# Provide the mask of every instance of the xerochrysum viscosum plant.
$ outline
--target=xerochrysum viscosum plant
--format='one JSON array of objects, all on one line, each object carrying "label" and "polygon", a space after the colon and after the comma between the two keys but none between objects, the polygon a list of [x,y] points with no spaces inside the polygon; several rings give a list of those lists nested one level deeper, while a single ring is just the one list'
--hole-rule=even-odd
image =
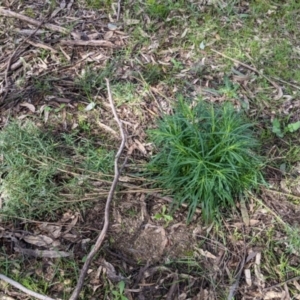
[{"label": "xerochrysum viscosum plant", "polygon": [[258,146],[258,142],[254,136],[252,124],[248,122],[241,112],[237,112],[230,103],[216,105],[208,104],[202,101],[198,103],[193,107],[180,99],[172,115],[165,115],[158,123],[158,128],[150,132],[150,136],[156,148],[157,152],[149,163],[149,169],[160,186],[171,192],[174,198],[173,209],[184,203],[188,204],[188,221],[190,221],[197,207],[201,208],[205,221],[210,221],[224,208],[235,207],[235,203],[239,196],[246,190],[257,187],[263,180],[261,172],[262,163],[261,159],[255,152]]}]

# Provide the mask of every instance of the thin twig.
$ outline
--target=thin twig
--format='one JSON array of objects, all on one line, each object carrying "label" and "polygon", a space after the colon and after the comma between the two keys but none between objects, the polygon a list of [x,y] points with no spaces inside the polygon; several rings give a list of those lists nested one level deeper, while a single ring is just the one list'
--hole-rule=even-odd
[{"label": "thin twig", "polygon": [[300,278],[300,276],[295,276],[297,277],[294,277],[285,281],[271,286],[263,289],[264,292],[274,289],[278,287],[280,287],[285,284],[289,283],[293,281],[299,280]]},{"label": "thin twig", "polygon": [[[244,251],[242,260],[241,260],[238,273],[236,275],[234,283],[229,287],[229,293],[227,299],[227,300],[231,300],[234,299],[235,294],[240,284],[240,282],[241,276],[245,266],[246,262],[246,249],[244,246]],[[245,240],[244,243],[245,245]]]},{"label": "thin twig", "polygon": [[41,22],[26,16],[12,11],[1,8],[0,9],[0,15],[8,17],[11,17],[19,19],[33,25],[38,27],[39,28],[42,26],[50,30],[59,32],[63,34],[68,34],[69,32],[69,30],[65,28],[55,25],[48,23]]},{"label": "thin twig", "polygon": [[121,0],[118,0],[117,9],[117,21],[119,21],[121,8]]},{"label": "thin twig", "polygon": [[94,256],[98,251],[106,235],[108,229],[109,223],[109,214],[110,204],[112,200],[118,181],[120,175],[118,166],[118,162],[125,145],[126,139],[125,132],[124,132],[122,124],[117,115],[113,101],[110,88],[109,79],[105,78],[107,86],[108,96],[112,111],[115,119],[118,124],[122,140],[118,151],[115,157],[114,168],[115,176],[108,195],[105,208],[104,223],[102,230],[94,246],[88,255],[85,262],[83,267],[81,270],[79,278],[76,286],[69,300],[76,300],[78,297],[84,282],[85,276],[92,260]]},{"label": "thin twig", "polygon": [[174,273],[173,276],[173,281],[170,289],[169,290],[169,291],[166,297],[166,300],[171,300],[175,298],[176,292],[178,292],[179,279],[178,278],[178,273]]},{"label": "thin twig", "polygon": [[86,40],[88,41],[80,40],[60,40],[60,44],[62,45],[73,46],[88,46],[101,47],[116,48],[117,46],[112,43],[112,42],[104,40]]},{"label": "thin twig", "polygon": [[276,88],[278,93],[276,97],[275,96],[275,100],[279,100],[283,95],[283,94],[282,90],[280,86],[265,75],[261,72],[255,68],[236,59],[230,57],[224,54],[213,49],[211,49],[211,50],[219,55],[232,61],[254,72],[265,79],[272,85]]},{"label": "thin twig", "polygon": [[291,83],[279,78],[271,76],[273,77],[271,78],[273,78],[278,81],[284,83],[293,87],[299,90],[300,90],[300,86],[294,85],[296,84]]},{"label": "thin twig", "polygon": [[37,298],[35,299],[46,300],[55,300],[55,299],[39,294],[28,289],[22,285],[15,281],[2,274],[0,274],[0,280],[2,280],[13,286],[18,289],[30,296]]},{"label": "thin twig", "polygon": [[292,194],[287,193],[274,190],[270,189],[265,189],[268,191],[272,193],[287,197],[294,198],[292,199],[300,200],[300,197]]}]

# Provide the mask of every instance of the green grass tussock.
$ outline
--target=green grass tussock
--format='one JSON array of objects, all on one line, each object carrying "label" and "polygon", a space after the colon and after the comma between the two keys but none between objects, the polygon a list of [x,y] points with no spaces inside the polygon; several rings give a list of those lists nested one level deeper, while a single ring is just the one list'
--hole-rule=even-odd
[{"label": "green grass tussock", "polygon": [[[3,201],[1,213],[8,218],[18,217],[34,219],[57,219],[62,212],[68,209],[84,208],[90,205],[90,201],[80,202],[86,192],[93,190],[92,180],[110,179],[105,175],[113,172],[113,153],[93,145],[91,141],[80,138],[73,134],[58,134],[55,138],[52,134],[44,132],[31,122],[27,121],[23,125],[19,122],[10,122],[0,133],[0,153],[2,160],[0,167],[1,179],[0,191]],[[96,179],[93,172],[100,172]],[[91,171],[94,178],[90,179]]]},{"label": "green grass tussock", "polygon": [[188,216],[188,221],[190,221],[197,207],[201,207],[204,220],[210,222],[223,208],[234,207],[236,198],[247,189],[256,188],[264,180],[261,173],[262,159],[254,152],[259,147],[252,130],[252,124],[248,123],[241,112],[236,112],[230,103],[218,106],[209,104],[202,101],[198,102],[193,108],[181,99],[176,107],[173,115],[166,115],[159,121],[158,128],[150,132],[151,138],[158,151],[149,164],[150,171],[155,174],[155,178],[160,185],[173,193],[174,197],[173,207],[177,207],[183,203],[187,203],[189,207]]}]

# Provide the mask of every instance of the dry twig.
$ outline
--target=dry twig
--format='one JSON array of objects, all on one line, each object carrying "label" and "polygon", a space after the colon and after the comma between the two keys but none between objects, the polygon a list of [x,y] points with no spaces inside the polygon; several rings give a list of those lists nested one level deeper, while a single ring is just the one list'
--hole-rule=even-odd
[{"label": "dry twig", "polygon": [[119,21],[121,9],[121,0],[118,0],[118,2],[117,7],[118,5],[117,10],[117,21]]},{"label": "dry twig", "polygon": [[224,54],[213,49],[211,49],[211,50],[219,55],[232,61],[252,71],[258,75],[266,79],[269,83],[275,87],[278,93],[275,98],[275,100],[280,100],[278,99],[282,98],[283,94],[282,90],[280,86],[265,75],[261,72],[255,68],[248,65],[240,61],[230,57]]},{"label": "dry twig", "polygon": [[298,276],[288,279],[285,281],[271,286],[263,289],[264,292],[280,287],[285,284],[295,281],[296,281],[300,279],[300,276]]},{"label": "dry twig", "polygon": [[116,112],[111,93],[109,81],[110,80],[106,79],[108,95],[109,100],[114,117],[119,127],[122,140],[118,151],[115,157],[114,165],[114,169],[115,175],[110,189],[105,208],[104,223],[102,230],[94,246],[88,255],[85,262],[83,267],[81,270],[79,278],[76,286],[69,300],[76,300],[78,297],[84,282],[85,276],[87,272],[89,266],[94,256],[98,251],[106,235],[109,223],[109,214],[110,204],[112,200],[118,181],[120,174],[118,166],[118,162],[125,145],[126,138],[121,121],[120,121]]},{"label": "dry twig", "polygon": [[115,48],[116,46],[111,42],[104,40],[66,40],[61,40],[60,43],[61,45],[74,46],[92,46],[97,47],[101,46],[102,47]]},{"label": "dry twig", "polygon": [[35,26],[38,26],[39,28],[42,26],[50,30],[62,33],[63,34],[68,34],[69,32],[69,30],[59,26],[48,23],[41,22],[26,16],[12,11],[1,8],[0,9],[0,15],[8,17],[11,17],[19,19]]},{"label": "dry twig", "polygon": [[22,291],[28,295],[37,298],[35,299],[46,300],[54,300],[54,299],[37,293],[30,290],[25,287],[17,282],[9,278],[2,274],[0,274],[0,280],[2,280],[13,286],[18,289]]}]

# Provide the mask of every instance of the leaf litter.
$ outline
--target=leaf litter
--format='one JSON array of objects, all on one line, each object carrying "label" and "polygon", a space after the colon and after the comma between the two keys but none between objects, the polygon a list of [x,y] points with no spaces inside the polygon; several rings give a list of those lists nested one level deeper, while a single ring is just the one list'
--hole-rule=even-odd
[{"label": "leaf litter", "polygon": [[[140,10],[141,18],[131,18],[126,7],[122,16],[124,25],[119,25],[114,18],[103,10],[88,9],[73,1],[63,2],[53,11],[41,1],[30,4],[5,3],[0,9],[2,18],[0,26],[3,32],[0,62],[1,81],[0,88],[1,96],[6,95],[1,103],[1,124],[6,124],[9,115],[21,119],[32,118],[39,122],[52,125],[67,131],[83,125],[85,120],[89,120],[90,132],[109,140],[112,147],[118,143],[117,129],[109,110],[105,105],[106,95],[101,81],[106,75],[114,82],[130,81],[135,83],[136,93],[143,96],[138,108],[124,102],[117,109],[128,132],[127,161],[141,163],[151,156],[152,148],[147,143],[147,129],[154,126],[154,121],[163,112],[170,113],[173,101],[177,92],[182,91],[195,97],[201,95],[207,100],[213,102],[223,102],[229,99],[238,107],[246,106],[252,116],[259,110],[251,106],[251,102],[261,92],[255,85],[258,71],[235,61],[234,70],[229,78],[233,84],[238,83],[243,89],[231,94],[220,88],[224,83],[223,61],[205,51],[218,44],[219,36],[217,32],[208,33],[215,37],[207,42],[204,38],[199,42],[200,58],[193,58],[195,46],[179,47],[175,40],[187,39],[191,30],[186,16],[175,9],[168,14],[167,22],[181,21],[180,31],[174,24],[165,39],[164,22],[156,21],[154,33],[146,25],[151,19],[146,10]],[[299,297],[299,288],[297,280],[284,286],[277,286],[272,290],[266,290],[267,286],[276,285],[277,281],[267,261],[267,241],[279,258],[287,254],[282,241],[286,238],[279,224],[274,224],[276,218],[254,200],[240,205],[241,215],[235,214],[221,224],[228,230],[226,236],[214,227],[201,226],[200,214],[196,214],[193,225],[185,225],[185,208],[174,213],[174,219],[167,227],[163,219],[155,220],[155,216],[165,204],[164,199],[138,191],[126,194],[118,193],[112,212],[113,223],[110,228],[107,242],[99,258],[94,261],[86,281],[87,288],[93,290],[93,297],[101,297],[107,279],[112,282],[126,280],[126,296],[130,299],[156,299],[163,297],[170,299],[220,299],[223,291],[234,287],[235,299],[289,299],[287,288],[293,290],[293,297]],[[55,278],[53,255],[73,255],[78,266],[84,258],[103,222],[104,203],[100,201],[94,208],[82,213],[68,212],[57,222],[23,220],[16,224],[2,223],[0,232],[2,249],[12,258],[19,259],[19,253],[26,256],[31,265],[38,264],[37,255],[42,261],[42,267],[47,268],[46,275]],[[285,201],[298,190],[291,182],[296,176],[284,177],[274,170],[268,174],[282,194],[265,191],[260,196],[270,208],[288,224],[299,224],[297,204]],[[281,92],[283,88],[271,80],[270,97],[287,99],[277,111],[282,114],[291,116],[291,123],[299,122],[299,108],[296,97]],[[219,8],[225,13],[231,4],[219,1],[198,5],[199,13]],[[136,30],[143,39],[149,39],[149,43],[137,43],[126,58],[116,55],[130,45]],[[80,76],[88,71],[93,79],[109,67],[109,72],[90,86],[85,86]],[[183,79],[191,83],[184,86],[165,84],[168,74],[177,79]],[[249,4],[241,0],[235,8],[238,12],[249,13]],[[62,296],[62,282],[53,285],[47,292]],[[293,254],[288,256],[295,268],[299,265],[299,253],[295,250]],[[143,188],[143,180],[129,181],[128,187],[133,189]],[[267,239],[270,228],[275,231],[275,246]],[[45,20],[38,12],[45,8],[44,14],[51,12],[51,18]],[[286,270],[287,279],[294,275],[291,270]],[[41,272],[38,268],[34,276],[41,278]],[[124,175],[132,170],[126,165]],[[247,253],[244,267],[242,253]],[[225,26],[228,20],[225,16],[223,21]],[[41,27],[33,35],[37,25]],[[17,53],[11,56],[18,45]],[[253,243],[256,237],[262,239]],[[233,26],[241,26],[238,21]],[[32,34],[29,40],[23,41]]]}]

